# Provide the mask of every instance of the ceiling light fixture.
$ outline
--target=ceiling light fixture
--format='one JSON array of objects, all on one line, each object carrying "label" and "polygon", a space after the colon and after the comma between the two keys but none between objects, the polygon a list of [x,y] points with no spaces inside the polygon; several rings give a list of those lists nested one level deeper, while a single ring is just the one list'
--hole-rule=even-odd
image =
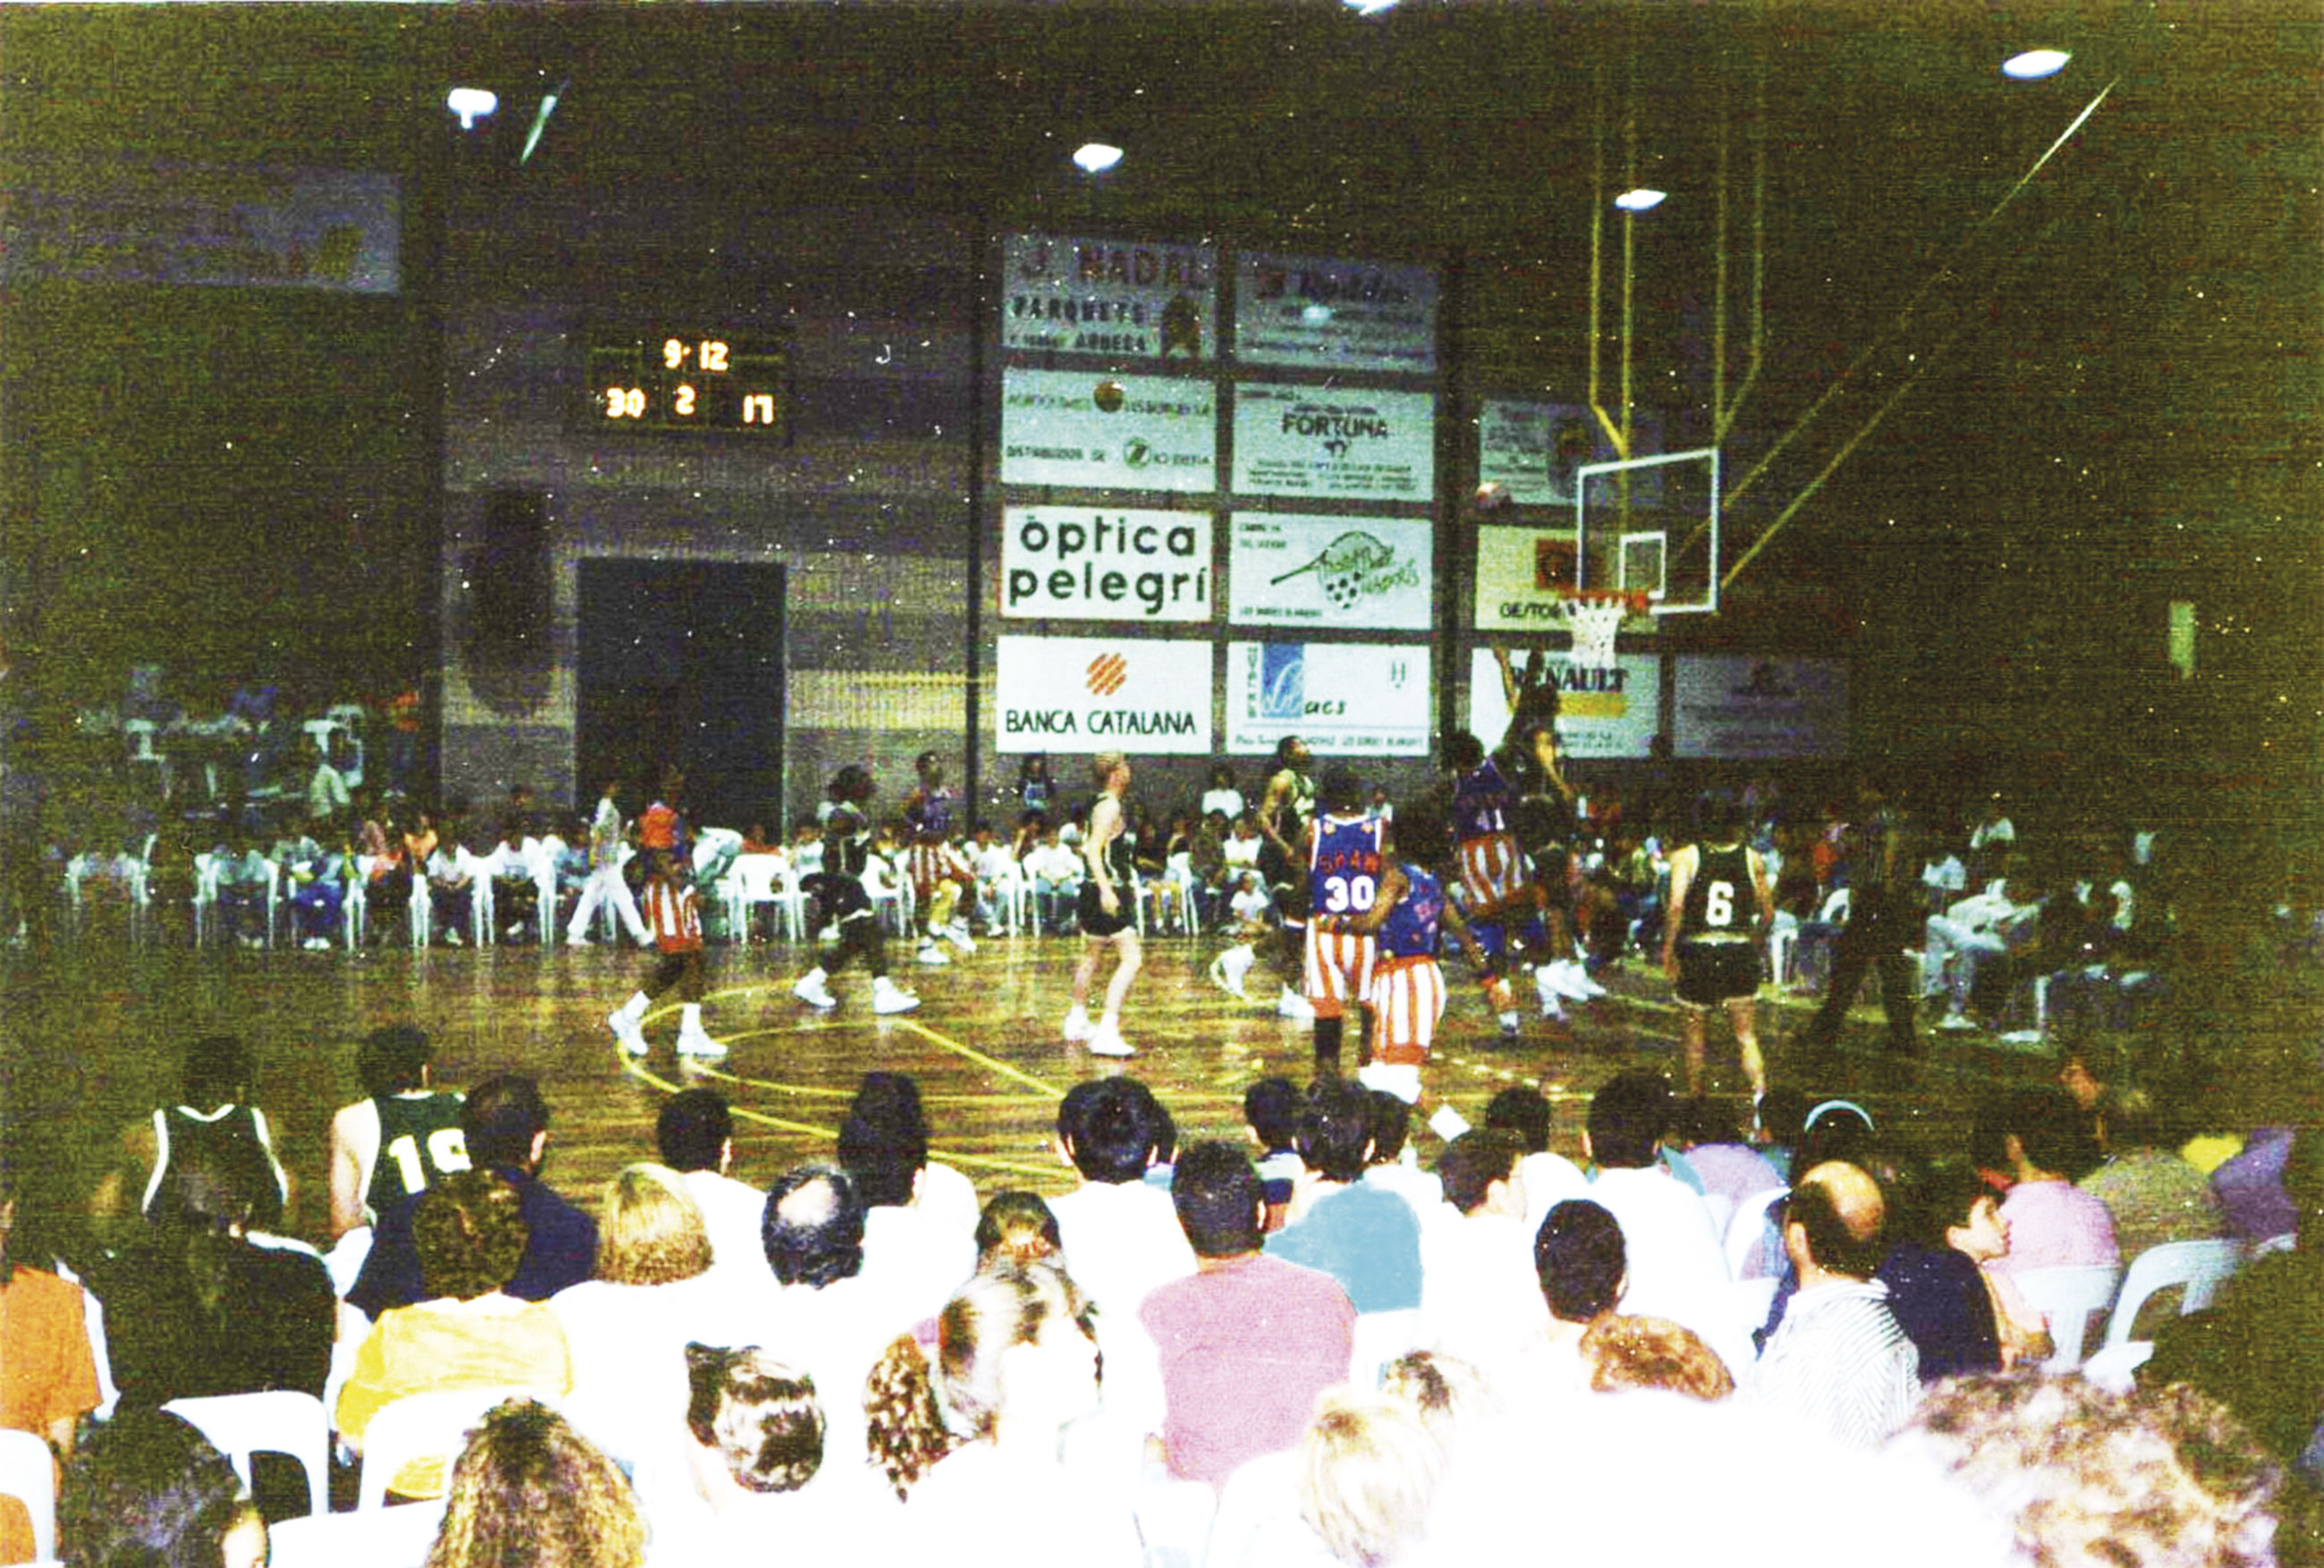
[{"label": "ceiling light fixture", "polygon": [[1640,187],[1626,190],[1613,198],[1613,205],[1619,209],[1632,213],[1640,213],[1653,209],[1665,200],[1667,193],[1655,189]]},{"label": "ceiling light fixture", "polygon": [[1367,17],[1380,14],[1395,7],[1398,0],[1342,0],[1345,5],[1359,15]]},{"label": "ceiling light fixture", "polygon": [[1111,169],[1125,156],[1120,147],[1100,142],[1090,142],[1080,146],[1073,154],[1073,162],[1087,173],[1097,174]]},{"label": "ceiling light fixture", "polygon": [[488,89],[468,87],[456,87],[449,91],[446,101],[447,108],[459,116],[461,127],[464,131],[473,130],[476,119],[491,115],[498,106],[497,95]]},{"label": "ceiling light fixture", "polygon": [[2005,75],[2018,80],[2038,79],[2057,74],[2070,60],[2070,52],[2051,49],[2036,49],[2016,54],[2004,62],[2001,69]]}]

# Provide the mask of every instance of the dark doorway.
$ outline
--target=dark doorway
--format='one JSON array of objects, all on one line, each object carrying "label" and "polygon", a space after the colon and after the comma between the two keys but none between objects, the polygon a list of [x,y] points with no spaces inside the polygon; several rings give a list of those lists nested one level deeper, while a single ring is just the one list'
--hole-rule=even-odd
[{"label": "dark doorway", "polygon": [[587,810],[608,777],[624,781],[624,807],[632,816],[651,797],[662,764],[676,760],[687,771],[686,800],[691,823],[746,830],[755,821],[780,829],[785,570],[779,566],[613,558],[580,562],[576,799]]}]

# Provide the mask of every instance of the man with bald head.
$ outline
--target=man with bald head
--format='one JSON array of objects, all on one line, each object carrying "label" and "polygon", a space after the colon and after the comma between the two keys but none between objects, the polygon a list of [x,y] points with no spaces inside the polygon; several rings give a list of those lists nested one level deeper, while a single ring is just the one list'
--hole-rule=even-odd
[{"label": "man with bald head", "polygon": [[1886,1287],[1872,1277],[1885,1254],[1885,1204],[1878,1184],[1854,1165],[1827,1161],[1811,1169],[1794,1186],[1781,1210],[1785,1250],[1798,1275],[1799,1289],[1758,1362],[1757,1397],[1849,1446],[1867,1449],[1878,1445],[1909,1416],[1920,1394],[1917,1351],[1888,1306]]}]

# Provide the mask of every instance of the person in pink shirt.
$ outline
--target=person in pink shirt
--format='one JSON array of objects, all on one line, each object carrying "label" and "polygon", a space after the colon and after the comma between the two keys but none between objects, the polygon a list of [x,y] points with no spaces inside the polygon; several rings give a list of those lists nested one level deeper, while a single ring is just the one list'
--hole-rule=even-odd
[{"label": "person in pink shirt", "polygon": [[2110,1213],[2102,1200],[2073,1184],[2098,1166],[2102,1156],[2087,1116],[2066,1090],[2047,1086],[2029,1090],[2013,1102],[2003,1148],[2014,1169],[2015,1182],[1999,1212],[2010,1236],[2007,1254],[1987,1262],[1988,1270],[2018,1275],[2043,1268],[2118,1265],[2121,1261]]}]

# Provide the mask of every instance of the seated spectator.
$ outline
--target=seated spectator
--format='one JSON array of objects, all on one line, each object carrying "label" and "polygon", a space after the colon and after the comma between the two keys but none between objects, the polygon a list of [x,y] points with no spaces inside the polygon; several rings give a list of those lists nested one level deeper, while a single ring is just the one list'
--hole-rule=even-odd
[{"label": "seated spectator", "polygon": [[1423,1230],[1423,1310],[1441,1348],[1491,1373],[1530,1350],[1549,1325],[1533,1259],[1534,1236],[1525,1227],[1526,1202],[1518,1144],[1508,1134],[1474,1130],[1456,1138],[1441,1156],[1437,1169],[1449,1211],[1460,1217]]},{"label": "seated spectator", "polygon": [[[31,1267],[13,1241],[19,1217],[14,1169],[0,1158],[0,1430],[32,1433],[44,1440],[60,1467],[72,1457],[79,1419],[97,1407],[102,1397],[87,1329],[82,1289],[46,1270]],[[0,1493],[0,1563],[29,1563],[35,1557],[30,1518],[20,1501]]]},{"label": "seated spectator", "polygon": [[2181,1386],[2116,1395],[2078,1378],[2050,1378],[2024,1372],[1958,1379],[1933,1392],[1894,1446],[1901,1454],[1930,1458],[2008,1521],[2029,1559],[2043,1563],[2098,1563],[2139,1568],[2258,1568],[2277,1561],[2271,1546],[2282,1469],[2224,1408],[2193,1388]]},{"label": "seated spectator", "polygon": [[444,1518],[425,1568],[501,1568],[518,1562],[543,1568],[640,1568],[645,1560],[647,1523],[628,1481],[613,1462],[586,1441],[558,1413],[536,1401],[512,1399],[486,1414],[453,1465]]},{"label": "seated spectator", "polygon": [[2014,1182],[2000,1211],[2010,1238],[2008,1253],[1985,1265],[1991,1271],[2015,1274],[2047,1268],[2117,1265],[2121,1260],[2111,1218],[2103,1201],[2073,1184],[2097,1167],[2100,1158],[2096,1139],[2080,1110],[2064,1091],[2052,1087],[2029,1089],[2011,1101],[2003,1146]]},{"label": "seated spectator", "polygon": [[1323,1272],[1338,1280],[1360,1313],[1412,1309],[1421,1305],[1422,1273],[1419,1220],[1405,1199],[1360,1181],[1373,1145],[1370,1092],[1346,1080],[1325,1076],[1309,1086],[1296,1145],[1305,1170],[1297,1181],[1286,1225],[1265,1240],[1268,1255]]},{"label": "seated spectator", "polygon": [[2175,1241],[2215,1239],[2226,1233],[2226,1223],[2214,1189],[2202,1173],[2172,1150],[2162,1114],[2146,1090],[2118,1086],[2109,1091],[2098,1109],[2096,1126],[2098,1140],[2107,1152],[2104,1163],[2080,1179],[2078,1186],[2106,1204],[2121,1258],[2128,1262],[2155,1246]]},{"label": "seated spectator", "polygon": [[913,1171],[914,1206],[950,1227],[964,1233],[974,1227],[981,1209],[973,1183],[957,1169],[927,1157],[926,1145],[931,1133],[917,1082],[909,1074],[876,1070],[863,1075],[848,1113],[892,1127],[919,1146],[920,1158]]},{"label": "seated spectator", "polygon": [[1536,1338],[1501,1370],[1496,1381],[1511,1410],[1550,1408],[1583,1389],[1577,1347],[1591,1324],[1616,1310],[1627,1284],[1627,1263],[1621,1230],[1614,1216],[1599,1204],[1586,1200],[1566,1200],[1553,1206],[1533,1238],[1534,1277],[1548,1315]]},{"label": "seated spectator", "polygon": [[1641,1071],[1619,1074],[1598,1089],[1587,1113],[1582,1148],[1598,1169],[1587,1194],[1614,1215],[1623,1231],[1629,1282],[1621,1308],[1630,1314],[1664,1317],[1689,1327],[1710,1342],[1732,1366],[1749,1364],[1747,1350],[1724,1313],[1729,1274],[1721,1236],[1702,1198],[1664,1167],[1660,1156],[1671,1103],[1670,1087],[1658,1073]]},{"label": "seated spectator", "polygon": [[[920,1185],[927,1167],[926,1128],[899,1105],[872,1103],[845,1118],[836,1140],[839,1163],[850,1173],[865,1202],[864,1273],[893,1296],[911,1301],[913,1319],[934,1313],[974,1268],[975,1253],[971,1230],[920,1204]],[[916,1095],[908,1112],[918,1112]]]},{"label": "seated spectator", "polygon": [[1680,1102],[1674,1109],[1672,1135],[1683,1148],[1691,1165],[1704,1182],[1706,1194],[1725,1196],[1738,1211],[1751,1198],[1788,1185],[1773,1163],[1745,1141],[1732,1114],[1710,1099],[1698,1097]]},{"label": "seated spectator", "polygon": [[321,951],[332,947],[341,932],[346,889],[355,874],[351,858],[331,821],[319,817],[311,820],[305,834],[277,845],[277,862],[281,865],[286,884],[292,932],[306,950]]},{"label": "seated spectator", "polygon": [[[1329,1554],[1329,1560],[1356,1568],[1376,1568],[1403,1560],[1424,1541],[1448,1459],[1443,1445],[1420,1411],[1407,1400],[1385,1391],[1337,1388],[1326,1391],[1299,1445],[1299,1516]],[[1296,1549],[1277,1545],[1268,1560],[1299,1561]]]},{"label": "seated spectator", "polygon": [[431,922],[438,939],[453,947],[464,945],[464,933],[472,924],[475,885],[482,862],[466,846],[449,835],[430,835],[438,838],[434,848],[420,865],[427,878]]},{"label": "seated spectator", "polygon": [[123,1164],[101,1181],[91,1201],[92,1213],[102,1219],[118,1216],[133,1193],[137,1213],[150,1215],[178,1152],[236,1142],[252,1147],[272,1175],[272,1191],[261,1197],[250,1221],[263,1231],[279,1229],[290,1208],[290,1181],[274,1151],[272,1128],[264,1113],[254,1103],[257,1065],[245,1042],[234,1035],[200,1036],[186,1047],[181,1061],[179,1104],[155,1109],[148,1121],[132,1124],[122,1135]]},{"label": "seated spectator", "polygon": [[220,931],[226,938],[252,949],[266,945],[274,870],[262,851],[249,841],[245,830],[238,821],[228,824],[223,841],[212,851],[211,878],[216,898],[215,907]]},{"label": "seated spectator", "polygon": [[1762,1098],[1757,1108],[1753,1142],[1788,1185],[1791,1172],[1797,1167],[1794,1154],[1803,1135],[1803,1125],[1812,1104],[1803,1092],[1784,1084],[1775,1084]]},{"label": "seated spectator", "polygon": [[1012,1563],[1022,1561],[1021,1521],[1034,1517],[1072,1546],[1073,1561],[1134,1568],[1144,1561],[1125,1475],[1110,1486],[1106,1478],[1073,1474],[1060,1460],[1060,1433],[1099,1405],[1098,1357],[1090,1305],[1061,1269],[1038,1261],[973,1277],[946,1305],[939,1321],[937,1352],[933,1363],[912,1337],[899,1338],[883,1356],[866,1392],[873,1451],[906,1503],[898,1560]]},{"label": "seated spectator", "polygon": [[432,1044],[422,1031],[410,1026],[386,1026],[371,1031],[357,1047],[355,1068],[367,1097],[341,1108],[332,1118],[329,1155],[332,1238],[373,1222],[380,1213],[412,1196],[443,1176],[470,1167],[460,1121],[463,1097],[457,1091],[436,1091],[431,1084]]},{"label": "seated spectator", "polygon": [[265,1521],[244,1496],[240,1480],[226,1458],[195,1427],[178,1416],[156,1410],[124,1411],[97,1427],[64,1474],[56,1512],[60,1561],[90,1568],[151,1563],[189,1568],[262,1568],[269,1557]]},{"label": "seated spectator", "polygon": [[1172,1476],[1222,1487],[1236,1468],[1251,1457],[1288,1449],[1299,1441],[1319,1392],[1347,1379],[1356,1310],[1333,1277],[1262,1253],[1264,1196],[1257,1170],[1234,1145],[1212,1142],[1193,1145],[1178,1161],[1171,1196],[1197,1261],[1197,1272],[1152,1291],[1137,1312],[1158,1354],[1167,1409],[1161,1430],[1166,1462]]},{"label": "seated spectator", "polygon": [[[493,1171],[517,1193],[527,1240],[507,1292],[521,1301],[539,1302],[594,1276],[597,1238],[595,1222],[538,1179],[549,1145],[549,1111],[532,1078],[502,1074],[474,1086],[460,1108],[460,1128],[466,1150],[476,1169]],[[362,1269],[345,1298],[348,1305],[375,1320],[388,1308],[414,1305],[437,1294],[428,1288],[414,1237],[414,1215],[424,1191],[381,1213]]]},{"label": "seated spectator", "polygon": [[1365,1185],[1396,1194],[1409,1204],[1425,1230],[1438,1217],[1451,1218],[1438,1176],[1422,1169],[1407,1157],[1413,1104],[1391,1091],[1366,1089],[1372,1143],[1360,1180]]},{"label": "seated spectator", "polygon": [[1267,1231],[1279,1230],[1286,1219],[1297,1177],[1305,1169],[1295,1148],[1301,1105],[1298,1091],[1287,1078],[1269,1077],[1251,1085],[1244,1093],[1243,1109],[1248,1134],[1258,1151],[1257,1163],[1266,1194],[1268,1208]]},{"label": "seated spectator", "polygon": [[681,1091],[666,1101],[657,1121],[657,1145],[663,1165],[677,1172],[701,1210],[712,1247],[714,1267],[736,1271],[753,1281],[764,1277],[765,1257],[761,1237],[766,1197],[761,1191],[730,1176],[734,1156],[732,1114],[725,1097],[711,1088],[696,1087]]},{"label": "seated spectator", "polygon": [[987,1273],[1009,1263],[1055,1261],[1063,1267],[1062,1236],[1052,1209],[1038,1194],[1010,1189],[995,1194],[980,1216],[975,1234],[978,1258],[977,1273]]},{"label": "seated spectator", "polygon": [[[335,1425],[343,1443],[359,1454],[372,1417],[394,1400],[410,1394],[501,1386],[530,1387],[561,1397],[571,1387],[569,1353],[562,1327],[552,1310],[508,1294],[527,1250],[528,1235],[518,1186],[496,1169],[481,1168],[452,1176],[418,1196],[410,1232],[429,1297],[416,1305],[384,1311],[359,1348],[352,1372],[338,1398]],[[391,1477],[390,1490],[409,1498],[432,1498],[442,1492],[444,1464],[440,1458],[421,1456]]]},{"label": "seated spectator", "polygon": [[1597,1394],[1638,1389],[1663,1389],[1712,1404],[1735,1393],[1734,1379],[1720,1358],[1692,1332],[1663,1319],[1610,1314],[1597,1318],[1581,1337],[1578,1352],[1586,1386]]},{"label": "seated spectator", "polygon": [[712,1247],[703,1216],[678,1174],[659,1165],[641,1164],[626,1167],[606,1185],[598,1210],[603,1220],[595,1277],[561,1290],[548,1302],[563,1331],[571,1362],[572,1396],[566,1411],[597,1446],[631,1466],[650,1456],[656,1443],[674,1445],[686,1397],[685,1346],[696,1337],[729,1338],[745,1336],[755,1299],[711,1273]]},{"label": "seated spectator", "polygon": [[1800,1286],[1758,1362],[1757,1389],[1759,1401],[1847,1447],[1868,1450],[1886,1439],[1909,1416],[1919,1397],[1918,1352],[1887,1305],[1887,1288],[1874,1277],[1886,1251],[1884,1200],[1877,1183],[1857,1167],[1831,1162],[1812,1167],[1794,1187],[1784,1215],[1784,1244]]},{"label": "seated spectator", "polygon": [[1107,1315],[1126,1319],[1155,1287],[1194,1274],[1197,1263],[1167,1193],[1148,1186],[1141,1178],[1158,1155],[1162,1121],[1160,1106],[1146,1085],[1133,1078],[1111,1076],[1074,1085],[1059,1105],[1056,1124],[1056,1151],[1082,1178],[1075,1191],[1050,1200],[1066,1256],[1077,1283]]},{"label": "seated spectator", "polygon": [[1563,1200],[1589,1195],[1589,1180],[1572,1160],[1549,1149],[1552,1112],[1547,1098],[1531,1085],[1515,1085],[1498,1092],[1488,1103],[1483,1117],[1484,1129],[1511,1135],[1522,1149],[1522,1168],[1528,1205],[1526,1220],[1529,1231],[1536,1231],[1552,1206]]},{"label": "seated spectator", "polygon": [[857,1480],[853,1488],[810,1487],[826,1460],[825,1412],[813,1379],[761,1348],[719,1349],[695,1343],[686,1351],[690,1390],[687,1416],[689,1489],[684,1507],[651,1502],[655,1558],[695,1563],[738,1563],[764,1560],[770,1540],[779,1539],[786,1554],[811,1559],[863,1553],[892,1526],[893,1496],[865,1466],[835,1465]]},{"label": "seated spectator", "polygon": [[150,1209],[146,1229],[89,1262],[88,1286],[106,1305],[110,1366],[124,1405],[152,1407],[177,1398],[283,1389],[321,1397],[330,1365],[337,1301],[322,1259],[302,1243],[254,1233],[254,1216],[280,1202],[267,1151],[250,1141],[189,1143],[175,1150]]},{"label": "seated spectator", "polygon": [[1085,867],[1075,849],[1063,842],[1056,828],[1043,826],[1038,844],[1019,858],[1024,872],[1032,881],[1033,896],[1040,901],[1045,927],[1053,932],[1071,930],[1077,922],[1076,903]]},{"label": "seated spectator", "polygon": [[1888,1288],[1890,1310],[1918,1351],[1918,1375],[1924,1385],[1961,1374],[2002,1370],[2005,1364],[2003,1321],[1988,1279],[1997,1284],[2006,1277],[1986,1275],[1980,1263],[2006,1252],[2009,1234],[1998,1213],[1998,1201],[1968,1163],[1923,1160],[1907,1163],[1891,1193],[1891,1245],[1875,1277]]},{"label": "seated spectator", "polygon": [[2283,1166],[2283,1185],[2300,1218],[2294,1248],[2257,1257],[2223,1287],[2210,1308],[2168,1323],[2157,1333],[2153,1358],[2137,1373],[2142,1387],[2162,1388],[2179,1380],[2193,1385],[2230,1408],[2281,1462],[2292,1463],[2312,1446],[2324,1410],[2324,1131],[2311,1126],[2299,1130]]}]

